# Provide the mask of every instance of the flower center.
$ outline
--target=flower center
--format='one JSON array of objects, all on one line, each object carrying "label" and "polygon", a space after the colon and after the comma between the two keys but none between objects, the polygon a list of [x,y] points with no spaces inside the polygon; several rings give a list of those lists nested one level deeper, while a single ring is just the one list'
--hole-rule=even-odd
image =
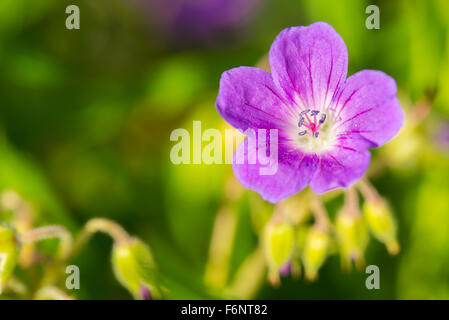
[{"label": "flower center", "polygon": [[[326,113],[321,113],[318,121],[318,116],[321,111],[308,109],[300,112],[299,117],[298,127],[302,130],[297,134],[302,137],[308,133],[314,138],[318,138],[320,132],[319,130],[326,120]],[[310,116],[308,115],[310,111]]]},{"label": "flower center", "polygon": [[335,143],[336,136],[334,130],[332,130],[333,126],[333,119],[325,113],[318,110],[312,110],[308,109],[300,112],[299,115],[299,120],[297,124],[298,128],[295,133],[296,137],[294,140],[296,141],[296,145],[302,150],[309,153],[320,154],[330,149]]}]

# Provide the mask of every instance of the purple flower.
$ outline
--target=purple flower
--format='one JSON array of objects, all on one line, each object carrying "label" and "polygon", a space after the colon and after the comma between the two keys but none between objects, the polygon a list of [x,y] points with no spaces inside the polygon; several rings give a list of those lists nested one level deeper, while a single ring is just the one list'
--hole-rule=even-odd
[{"label": "purple flower", "polygon": [[227,34],[238,29],[246,24],[262,2],[261,0],[154,0],[150,0],[149,3],[154,13],[159,25],[173,38],[178,42],[187,43],[197,42],[204,43],[213,43]]},{"label": "purple flower", "polygon": [[221,116],[234,127],[242,131],[249,129],[277,129],[279,138],[278,147],[278,171],[273,175],[260,175],[259,170],[261,163],[249,164],[247,158],[257,150],[247,150],[248,138],[236,150],[245,155],[245,162],[241,165],[234,160],[233,169],[237,178],[244,187],[257,191],[265,200],[275,203],[300,191],[308,185],[317,194],[341,187],[348,187],[362,177],[371,162],[369,148],[379,147],[394,137],[402,126],[404,115],[396,96],[397,88],[394,79],[380,71],[363,70],[347,78],[348,56],[344,41],[331,26],[323,22],[318,22],[306,27],[293,27],[283,30],[274,41],[269,52],[269,60],[272,74],[254,67],[240,67],[223,72],[216,106]]}]

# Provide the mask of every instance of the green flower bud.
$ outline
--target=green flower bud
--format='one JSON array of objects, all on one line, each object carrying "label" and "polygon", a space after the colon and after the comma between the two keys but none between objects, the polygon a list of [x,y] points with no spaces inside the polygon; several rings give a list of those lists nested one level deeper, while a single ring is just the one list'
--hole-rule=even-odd
[{"label": "green flower bud", "polygon": [[296,230],[296,239],[295,237],[296,243],[295,248],[291,265],[291,273],[294,278],[299,278],[301,275],[301,261],[300,261],[305,245],[308,233],[310,231],[311,227],[306,225],[300,225]]},{"label": "green flower bud", "polygon": [[343,210],[338,213],[336,221],[336,231],[339,248],[342,260],[342,267],[346,270],[350,270],[353,261],[358,269],[362,269],[365,264],[364,257],[364,253],[367,247],[369,240],[369,235],[368,230],[360,214],[355,215],[349,214],[347,211]]},{"label": "green flower bud", "polygon": [[330,241],[330,237],[327,231],[323,230],[320,228],[313,227],[308,233],[306,238],[302,256],[305,272],[305,276],[309,281],[313,281],[317,279],[318,275],[318,271],[326,259],[327,258]]},{"label": "green flower bud", "polygon": [[367,224],[370,230],[374,237],[385,244],[389,253],[395,255],[399,252],[400,248],[399,244],[397,240],[397,227],[391,212],[386,202],[382,200],[376,201],[369,201],[365,202],[363,207],[364,217]]},{"label": "green flower bud", "polygon": [[115,243],[112,250],[112,263],[115,275],[119,282],[128,289],[135,299],[161,299],[161,292],[157,282],[157,268],[150,249],[143,242],[136,238],[131,238],[130,240]]},{"label": "green flower bud", "polygon": [[297,251],[300,253],[302,253],[304,249],[306,243],[307,237],[308,234],[311,229],[311,227],[307,225],[302,225],[297,228],[296,235]]},{"label": "green flower bud", "polygon": [[286,222],[272,222],[265,227],[263,235],[263,245],[266,259],[269,269],[269,274],[270,280],[273,284],[277,284],[279,281],[279,273],[280,269],[286,266],[290,262],[295,246],[295,234],[293,226]]},{"label": "green flower bud", "polygon": [[288,263],[292,255],[295,243],[295,235],[293,226],[288,223],[276,223],[274,224],[270,224],[265,228],[264,237],[264,246],[266,258],[269,265],[271,267],[278,269]]},{"label": "green flower bud", "polygon": [[19,245],[14,231],[6,226],[0,224],[0,293],[1,293],[8,279],[14,271],[17,261],[19,254]]}]

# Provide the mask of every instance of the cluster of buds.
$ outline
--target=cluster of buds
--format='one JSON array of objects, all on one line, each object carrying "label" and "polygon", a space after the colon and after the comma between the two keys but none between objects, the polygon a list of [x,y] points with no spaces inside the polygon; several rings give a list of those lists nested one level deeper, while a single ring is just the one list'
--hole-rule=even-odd
[{"label": "cluster of buds", "polygon": [[19,249],[19,243],[15,231],[10,227],[6,225],[0,224],[0,294],[1,294],[6,283],[12,274],[15,268],[20,250]]},{"label": "cluster of buds", "polygon": [[[36,213],[32,205],[13,190],[4,190],[0,195],[0,200],[1,220],[13,227],[17,234],[23,234],[29,231],[33,228]],[[20,254],[17,261],[18,265],[24,268],[30,267],[33,263],[35,259],[35,243],[30,243],[28,244],[21,245]]]},{"label": "cluster of buds", "polygon": [[34,228],[34,224],[36,217],[36,213],[32,205],[13,190],[5,190],[0,193],[0,214],[2,222],[0,225],[0,293],[2,293],[6,287],[16,294],[27,295],[27,287],[18,277],[14,277],[14,272],[17,266],[25,270],[38,263],[43,255],[36,248],[36,242],[52,238],[59,239],[59,244],[55,252],[54,256],[44,256],[50,258],[46,260],[49,264],[43,273],[41,284],[45,285],[49,283],[57,282],[59,278],[60,263],[65,262],[69,255],[72,248],[72,235],[65,227],[54,225]]},{"label": "cluster of buds", "polygon": [[[0,203],[2,220],[8,220],[8,224],[0,223],[0,295],[6,286],[11,290],[26,292],[26,288],[22,290],[16,288],[25,286],[17,279],[11,279],[17,264],[26,269],[35,262],[33,244],[42,240],[54,238],[59,239],[59,245],[55,255],[55,267],[66,263],[77,254],[80,249],[84,246],[91,235],[97,232],[103,232],[111,236],[114,241],[112,252],[112,267],[118,281],[132,294],[135,299],[162,299],[162,292],[158,284],[159,282],[157,268],[150,249],[147,245],[137,238],[129,236],[127,232],[119,225],[107,219],[92,219],[84,226],[73,245],[72,235],[65,227],[56,225],[33,228],[32,210],[29,204],[13,191],[5,191],[0,196]],[[58,276],[52,275],[45,275],[46,281],[42,281],[44,286],[36,291],[34,295],[34,299],[71,299],[63,291],[55,286]],[[51,272],[62,269],[47,266],[46,270]],[[9,218],[2,217],[6,211]],[[32,259],[22,259],[28,257]]]},{"label": "cluster of buds", "polygon": [[[295,214],[291,214],[287,209],[293,210],[294,206],[284,204],[277,207],[277,214],[266,226],[263,233],[263,246],[269,271],[268,274],[269,281],[274,285],[278,285],[280,281],[280,276],[286,276],[290,274],[297,277],[301,274],[301,262],[302,262],[306,279],[312,281],[316,279],[318,275],[318,271],[327,258],[331,242],[329,230],[329,224],[326,217],[325,209],[314,201],[312,201],[312,206],[315,207],[315,223],[311,226],[306,223],[309,216],[302,212],[299,219]],[[310,202],[309,199],[303,199],[306,203]]]},{"label": "cluster of buds", "polygon": [[114,242],[112,250],[112,265],[114,273],[118,281],[131,293],[134,298],[138,300],[162,299],[162,291],[159,285],[158,272],[157,267],[150,248],[138,238],[130,236],[121,226],[114,222],[103,218],[94,218],[87,222],[77,239],[75,251],[85,244],[92,235],[98,232],[104,233],[110,236]]},{"label": "cluster of buds", "polygon": [[[279,285],[280,277],[290,274],[299,276],[303,264],[305,278],[310,281],[317,280],[319,271],[330,254],[338,252],[341,258],[341,263],[343,271],[350,271],[354,263],[357,270],[363,270],[365,263],[365,254],[370,238],[370,234],[385,245],[390,255],[396,255],[399,251],[399,244],[397,240],[397,227],[390,209],[386,202],[366,180],[362,180],[355,186],[345,190],[345,200],[343,206],[337,211],[334,223],[329,220],[327,211],[320,197],[315,195],[302,198],[302,210],[307,207],[311,215],[300,214],[306,219],[292,219],[295,215],[285,209],[289,207],[283,202],[277,205],[273,219],[265,226],[263,233],[263,246],[268,270],[268,279],[274,285]],[[363,195],[364,202],[361,210],[359,204],[359,196],[357,190]]]}]

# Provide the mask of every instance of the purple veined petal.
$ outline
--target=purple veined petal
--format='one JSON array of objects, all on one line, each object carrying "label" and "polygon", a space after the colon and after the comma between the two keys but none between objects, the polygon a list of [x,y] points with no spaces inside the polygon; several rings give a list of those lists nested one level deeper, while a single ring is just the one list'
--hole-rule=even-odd
[{"label": "purple veined petal", "polygon": [[340,137],[337,143],[332,150],[319,156],[318,165],[309,185],[313,192],[320,194],[338,188],[346,188],[350,186],[361,178],[369,167],[371,153],[367,150],[368,144],[366,140],[355,137]]},{"label": "purple veined petal", "polygon": [[306,27],[293,27],[285,29],[277,36],[270,49],[269,58],[271,70],[275,84],[281,88],[285,97],[296,103],[300,109],[310,108],[320,110],[330,104],[335,94],[346,79],[348,64],[348,55],[346,46],[342,38],[328,23],[318,22]]},{"label": "purple veined petal", "polygon": [[222,74],[216,106],[221,116],[234,127],[242,130],[262,128],[268,129],[277,128],[284,128],[290,125],[296,126],[295,122],[298,118],[277,92],[276,88],[269,73],[261,69],[250,67],[239,67],[227,71]]},{"label": "purple veined petal", "polygon": [[[248,139],[245,139],[238,147],[233,160],[233,170],[237,179],[245,188],[253,190],[259,193],[263,199],[272,203],[276,203],[293,195],[299,192],[305,188],[309,182],[315,171],[318,160],[316,155],[309,154],[305,154],[297,150],[289,148],[287,145],[279,144],[277,171],[272,175],[260,175],[261,164],[257,160],[255,164],[248,163],[248,159],[254,156],[255,150],[251,150],[248,154]],[[240,152],[244,155],[243,161],[240,165],[237,160],[237,154]]]},{"label": "purple veined petal", "polygon": [[370,70],[364,70],[354,74],[348,78],[333,107],[335,110],[336,118],[341,120],[334,128],[339,131],[339,135],[358,135],[371,143],[371,148],[380,146],[392,139],[399,131],[403,124],[404,120],[404,114],[397,96],[397,88],[394,79],[380,71]]}]

